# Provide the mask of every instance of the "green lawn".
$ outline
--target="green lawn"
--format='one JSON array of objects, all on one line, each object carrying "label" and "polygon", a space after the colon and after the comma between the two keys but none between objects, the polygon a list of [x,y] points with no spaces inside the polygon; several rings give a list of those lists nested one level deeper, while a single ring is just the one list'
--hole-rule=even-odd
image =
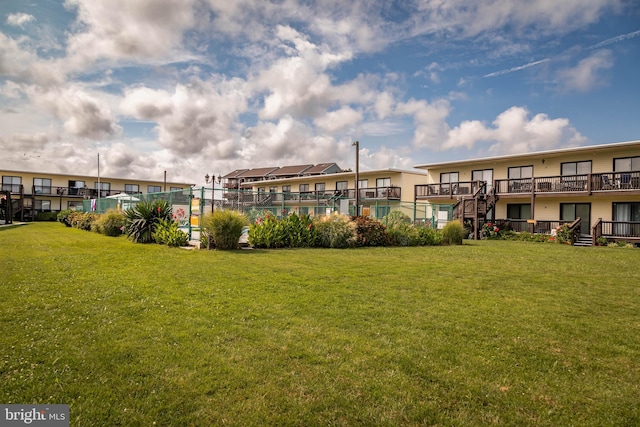
[{"label": "green lawn", "polygon": [[418,425],[463,426],[473,425],[640,426],[640,251],[629,248],[578,248],[562,245],[495,241],[467,242],[459,247],[383,248],[347,250],[189,251],[152,245],[135,245],[122,238],[112,238],[64,227],[57,223],[37,223],[0,231],[0,281],[3,295],[0,312],[0,403],[70,403],[71,426],[293,425]]}]

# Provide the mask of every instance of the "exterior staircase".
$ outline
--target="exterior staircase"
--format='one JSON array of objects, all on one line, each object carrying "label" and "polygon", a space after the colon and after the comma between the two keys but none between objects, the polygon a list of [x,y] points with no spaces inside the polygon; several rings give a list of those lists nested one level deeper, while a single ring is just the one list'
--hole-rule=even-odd
[{"label": "exterior staircase", "polygon": [[585,247],[588,246],[592,246],[592,235],[580,234],[575,241],[573,245],[576,246],[581,246]]},{"label": "exterior staircase", "polygon": [[486,220],[489,213],[493,211],[498,200],[498,197],[494,190],[486,194],[486,183],[482,183],[478,188],[473,195],[460,197],[457,204],[453,207],[453,214],[454,218],[463,221],[472,221],[474,225],[474,239],[479,239],[480,224]]}]

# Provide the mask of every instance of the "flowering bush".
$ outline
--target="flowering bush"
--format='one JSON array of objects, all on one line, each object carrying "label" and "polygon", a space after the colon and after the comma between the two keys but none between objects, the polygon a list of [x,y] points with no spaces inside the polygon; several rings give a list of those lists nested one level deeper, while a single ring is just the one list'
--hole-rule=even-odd
[{"label": "flowering bush", "polygon": [[490,223],[492,222],[488,222],[482,225],[482,235],[484,239],[495,239],[499,238],[500,229],[497,225]]},{"label": "flowering bush", "polygon": [[386,246],[390,243],[386,228],[382,223],[374,219],[367,217],[359,216],[352,219],[354,220],[356,225],[357,238],[356,245],[359,246]]},{"label": "flowering bush", "polygon": [[570,244],[572,240],[572,233],[570,229],[568,224],[565,224],[558,226],[555,231],[556,231],[556,241],[559,243],[566,243]]}]

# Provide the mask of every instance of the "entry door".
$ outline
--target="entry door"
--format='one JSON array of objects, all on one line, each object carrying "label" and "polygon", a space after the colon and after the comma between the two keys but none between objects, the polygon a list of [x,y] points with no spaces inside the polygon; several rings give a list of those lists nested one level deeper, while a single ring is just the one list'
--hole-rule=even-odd
[{"label": "entry door", "polygon": [[591,203],[566,203],[560,205],[561,209],[561,221],[565,222],[569,222],[574,220],[579,217],[582,219],[581,223],[580,234],[584,234],[589,235],[591,230],[590,229],[590,215]]}]

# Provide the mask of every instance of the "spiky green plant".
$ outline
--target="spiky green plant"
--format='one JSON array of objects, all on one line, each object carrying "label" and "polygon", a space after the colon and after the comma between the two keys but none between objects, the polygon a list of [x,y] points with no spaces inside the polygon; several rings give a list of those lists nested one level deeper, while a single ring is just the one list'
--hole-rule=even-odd
[{"label": "spiky green plant", "polygon": [[138,203],[133,207],[125,210],[126,221],[125,230],[128,238],[137,243],[150,243],[154,241],[153,235],[157,225],[160,220],[170,220],[172,216],[171,207],[166,200],[156,200],[152,202],[142,202]]},{"label": "spiky green plant", "polygon": [[202,228],[206,234],[212,238],[216,248],[224,250],[238,248],[238,241],[242,233],[242,228],[248,224],[246,217],[240,212],[229,210],[216,210],[215,212],[205,215],[202,220]]}]

